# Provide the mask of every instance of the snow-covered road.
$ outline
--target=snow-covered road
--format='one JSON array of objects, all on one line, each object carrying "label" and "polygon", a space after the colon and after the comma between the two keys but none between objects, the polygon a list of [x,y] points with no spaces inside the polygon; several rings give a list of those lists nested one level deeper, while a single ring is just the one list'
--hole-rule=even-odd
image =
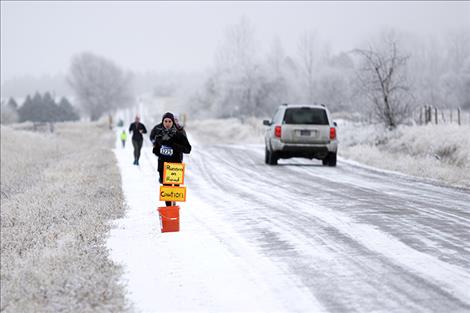
[{"label": "snow-covered road", "polygon": [[129,207],[126,218],[117,221],[108,243],[113,259],[125,266],[124,281],[128,284],[129,298],[141,312],[191,311],[218,312],[234,311],[243,312],[470,312],[470,195],[468,191],[444,187],[409,177],[371,170],[339,159],[337,168],[323,167],[321,162],[297,159],[281,160],[279,166],[264,165],[264,147],[260,145],[194,145],[191,155],[185,156],[186,170],[187,202],[181,204],[181,232],[161,234],[159,230],[157,188],[156,157],[151,154],[150,147],[144,147],[140,167],[132,166],[132,149],[115,149],[122,176],[124,193]]}]

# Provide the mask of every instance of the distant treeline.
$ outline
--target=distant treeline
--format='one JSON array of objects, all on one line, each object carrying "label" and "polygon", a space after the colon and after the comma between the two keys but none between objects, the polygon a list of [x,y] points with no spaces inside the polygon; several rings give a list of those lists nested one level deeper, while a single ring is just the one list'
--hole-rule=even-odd
[{"label": "distant treeline", "polygon": [[2,104],[2,123],[22,122],[26,121],[37,122],[54,122],[75,121],[80,119],[79,115],[67,98],[62,97],[58,104],[48,91],[42,95],[37,91],[32,98],[29,94],[26,98],[23,104],[19,106],[14,98],[10,98],[6,104]]}]

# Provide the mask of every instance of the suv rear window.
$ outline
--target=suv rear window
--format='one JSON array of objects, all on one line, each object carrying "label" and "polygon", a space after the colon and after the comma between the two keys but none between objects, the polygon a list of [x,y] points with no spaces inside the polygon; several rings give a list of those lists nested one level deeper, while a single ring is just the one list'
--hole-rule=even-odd
[{"label": "suv rear window", "polygon": [[329,125],[327,115],[325,110],[320,108],[290,108],[285,111],[284,122],[287,124],[308,124]]}]

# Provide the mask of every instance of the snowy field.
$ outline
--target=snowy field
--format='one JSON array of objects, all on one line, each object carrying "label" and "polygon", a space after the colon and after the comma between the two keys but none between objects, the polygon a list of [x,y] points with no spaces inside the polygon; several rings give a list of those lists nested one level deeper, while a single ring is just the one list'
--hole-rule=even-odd
[{"label": "snowy field", "polygon": [[[125,302],[123,288],[118,283],[121,269],[110,261],[104,242],[110,228],[109,222],[124,214],[121,180],[111,148],[114,143],[114,135],[105,125],[82,123],[57,124],[54,134],[16,130],[2,126],[1,133],[1,312],[124,312],[128,306]],[[20,129],[26,125],[16,125]]]}]

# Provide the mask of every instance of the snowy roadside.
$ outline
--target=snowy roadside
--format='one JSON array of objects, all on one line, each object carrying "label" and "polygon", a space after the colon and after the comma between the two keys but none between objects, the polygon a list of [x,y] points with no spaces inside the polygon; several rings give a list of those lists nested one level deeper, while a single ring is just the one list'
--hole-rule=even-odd
[{"label": "snowy roadside", "polygon": [[[470,188],[470,125],[459,125],[452,124],[417,126],[400,126],[397,130],[390,132],[380,125],[369,125],[351,122],[343,119],[338,119],[339,151],[340,161],[347,162],[352,165],[384,170],[412,176],[425,178],[453,186]],[[200,121],[191,121],[187,126],[189,134],[193,134],[201,143],[210,144],[264,144],[264,134],[265,128],[260,119],[249,119],[243,124],[237,119],[215,119]]]},{"label": "snowy roadside", "polygon": [[[156,157],[152,154],[149,146],[144,146],[139,168],[132,165],[132,148],[128,146],[124,149],[119,147],[114,150],[122,176],[123,188],[128,208],[125,218],[116,221],[108,241],[108,245],[112,259],[125,267],[123,282],[128,285],[129,299],[140,312],[161,312],[174,311],[197,312],[249,312],[310,311],[321,312],[325,311],[322,307],[300,283],[292,279],[287,280],[282,270],[260,254],[229,224],[206,202],[202,201],[188,188],[187,202],[180,204],[181,231],[177,233],[160,233],[157,207],[164,204],[158,201],[158,190],[156,166]],[[189,174],[191,166],[191,155],[184,158]],[[202,148],[190,137],[193,147],[193,153]]]},{"label": "snowy roadside", "polygon": [[57,123],[54,134],[17,130],[2,126],[1,135],[1,312],[127,312],[130,308],[125,301],[123,286],[118,283],[121,269],[110,261],[105,241],[110,228],[109,222],[124,214],[120,176],[112,153],[109,148],[113,143],[113,138],[105,124],[93,123]]},{"label": "snowy roadside", "polygon": [[381,169],[433,180],[437,182],[459,187],[470,188],[470,125],[461,125],[451,124],[419,126],[400,126],[394,131],[389,131],[380,125],[367,125],[354,123],[343,120],[338,120],[340,144],[339,155],[346,159],[365,165]]}]

